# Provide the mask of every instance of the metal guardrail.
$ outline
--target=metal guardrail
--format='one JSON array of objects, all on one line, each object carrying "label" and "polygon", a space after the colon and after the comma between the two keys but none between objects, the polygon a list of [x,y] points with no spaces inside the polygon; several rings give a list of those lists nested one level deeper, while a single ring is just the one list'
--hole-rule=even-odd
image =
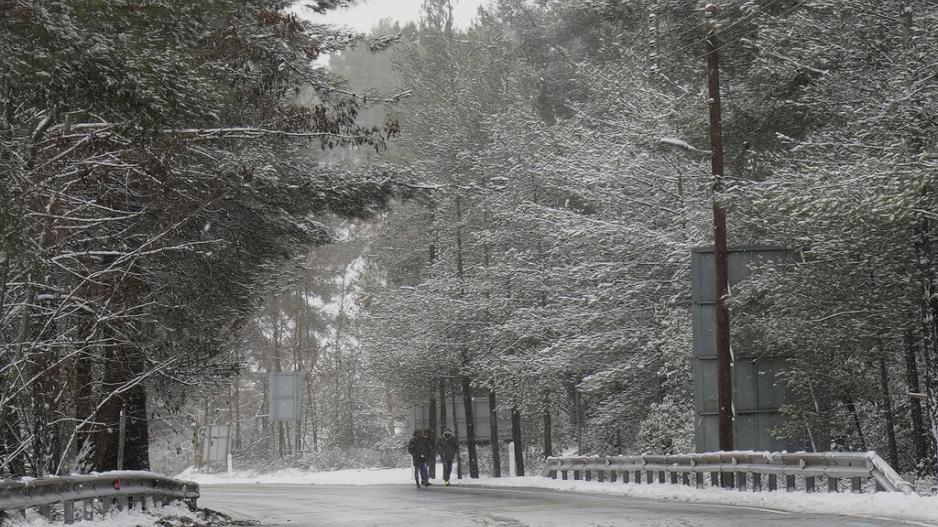
[{"label": "metal guardrail", "polygon": [[[778,491],[780,479],[788,491],[795,491],[799,483],[805,492],[816,492],[818,478],[826,478],[828,492],[839,492],[849,479],[851,492],[863,492],[865,482],[873,481],[873,491],[914,493],[914,486],[905,480],[874,452],[853,453],[849,452],[798,453],[778,452],[724,451],[723,452],[677,455],[608,456],[602,457],[549,457],[541,474],[546,477],[568,479],[568,473],[572,473],[573,479],[591,480],[594,473],[597,480],[614,482],[618,479],[624,482],[642,483],[643,475],[646,483],[670,483],[703,488],[708,473],[710,486],[734,487],[744,491],[750,488],[754,491]],[[763,486],[764,476],[768,485]]]},{"label": "metal guardrail", "polygon": [[25,510],[34,509],[50,520],[61,518],[65,524],[71,524],[77,519],[93,519],[96,511],[106,514],[115,506],[119,511],[134,508],[147,509],[179,500],[185,501],[190,507],[195,508],[197,500],[200,496],[198,483],[178,480],[147,472],[122,471],[88,475],[82,475],[18,481],[0,481],[0,527],[4,517],[19,513],[25,515]]}]

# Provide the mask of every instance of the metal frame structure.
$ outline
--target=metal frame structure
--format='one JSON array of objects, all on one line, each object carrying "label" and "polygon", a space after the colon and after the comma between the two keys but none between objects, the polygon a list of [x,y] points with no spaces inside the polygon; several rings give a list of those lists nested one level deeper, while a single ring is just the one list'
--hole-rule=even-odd
[{"label": "metal frame structure", "polygon": [[0,481],[0,526],[5,515],[20,513],[24,515],[27,509],[38,509],[39,513],[50,519],[62,517],[65,524],[72,524],[77,518],[93,519],[96,504],[100,504],[99,509],[104,515],[113,507],[122,510],[133,508],[147,509],[179,500],[184,501],[194,509],[201,492],[197,483],[169,478],[152,473],[119,471],[90,475],[59,477],[21,481]]},{"label": "metal frame structure", "polygon": [[[694,365],[695,447],[697,452],[710,452],[718,450],[753,450],[790,451],[803,449],[805,445],[774,438],[771,431],[783,423],[779,409],[788,400],[788,389],[784,383],[779,382],[778,375],[784,368],[784,359],[776,357],[764,357],[759,342],[734,343],[732,369],[733,449],[722,448],[719,440],[718,351],[715,344],[716,318],[716,291],[713,281],[714,254],[712,247],[696,247],[692,253],[693,346]],[[775,247],[741,246],[728,249],[728,279],[731,286],[746,279],[751,273],[751,266],[772,263],[781,265],[794,261],[795,255],[789,251]]]},{"label": "metal frame structure", "polygon": [[819,478],[826,478],[828,492],[839,492],[846,489],[847,480],[852,493],[862,493],[866,487],[873,491],[913,493],[915,488],[874,452],[838,452],[806,453],[735,451],[720,452],[680,455],[662,455],[575,457],[551,457],[546,460],[541,476],[566,479],[571,472],[574,480],[582,479],[613,482],[618,481],[640,483],[661,483],[679,484],[701,488],[707,486],[705,474],[709,474],[709,487],[720,487],[720,474],[734,474],[737,488],[742,492],[750,488],[755,492],[779,490],[780,483],[785,490],[794,492],[799,486],[807,493],[817,492]]}]

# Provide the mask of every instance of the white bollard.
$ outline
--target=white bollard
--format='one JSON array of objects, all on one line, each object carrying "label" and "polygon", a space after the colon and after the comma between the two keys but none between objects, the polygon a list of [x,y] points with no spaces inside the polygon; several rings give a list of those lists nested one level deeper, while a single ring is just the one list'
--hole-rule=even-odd
[{"label": "white bollard", "polygon": [[517,477],[517,469],[515,457],[514,441],[508,443],[508,452],[509,474],[510,477]]},{"label": "white bollard", "polygon": [[227,472],[229,475],[233,472],[233,468],[232,455],[229,453],[227,456]]}]

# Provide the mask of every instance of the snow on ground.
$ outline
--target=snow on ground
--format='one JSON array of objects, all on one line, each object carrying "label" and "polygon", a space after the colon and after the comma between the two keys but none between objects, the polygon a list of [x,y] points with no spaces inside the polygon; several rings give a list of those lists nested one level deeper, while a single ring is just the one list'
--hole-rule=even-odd
[{"label": "snow on ground", "polygon": [[695,503],[721,504],[811,513],[853,515],[887,519],[897,519],[930,522],[938,522],[938,497],[924,497],[896,493],[840,494],[792,492],[745,492],[715,488],[698,489],[679,485],[663,484],[606,483],[564,480],[554,480],[537,476],[483,479],[472,481],[461,480],[458,484],[467,485],[553,489],[558,491],[579,492],[625,496],[634,498]]},{"label": "snow on ground", "polygon": [[[197,482],[202,485],[225,484],[295,484],[318,485],[364,485],[395,484],[413,481],[412,468],[378,469],[353,469],[322,472],[313,472],[300,469],[283,469],[270,473],[259,473],[251,471],[234,471],[230,474],[225,473],[209,474],[200,472],[190,468],[176,476],[175,478]],[[438,474],[442,473],[442,468],[438,468]]]},{"label": "snow on ground", "polygon": [[[130,510],[112,513],[102,519],[101,514],[95,514],[95,520],[76,520],[75,525],[85,525],[89,527],[165,527],[202,524],[200,516],[196,513],[190,511],[186,506],[179,504],[170,505],[155,510],[153,514],[136,510]],[[49,521],[31,510],[25,520],[14,517],[12,522],[6,525],[13,527],[59,527],[63,524],[61,518],[55,521]]]},{"label": "snow on ground", "polygon": [[[796,512],[849,515],[928,522],[938,522],[938,497],[924,497],[895,493],[857,494],[839,494],[792,492],[744,492],[714,488],[699,489],[669,484],[633,484],[554,480],[538,476],[507,478],[456,479],[454,474],[453,484],[457,486],[471,486],[550,489],[560,491],[589,493],[666,501],[719,504],[780,510]],[[298,469],[282,470],[266,474],[235,472],[231,474],[204,474],[190,469],[176,477],[192,480],[204,485],[225,484],[375,485],[388,484],[413,484],[412,468],[341,470],[329,472],[311,472]],[[437,475],[443,472],[438,464]]]}]

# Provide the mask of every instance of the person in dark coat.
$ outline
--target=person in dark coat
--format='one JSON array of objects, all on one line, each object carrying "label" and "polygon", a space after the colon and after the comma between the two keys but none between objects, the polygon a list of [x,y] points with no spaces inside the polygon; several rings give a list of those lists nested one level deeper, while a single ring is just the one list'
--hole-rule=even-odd
[{"label": "person in dark coat", "polygon": [[424,431],[416,430],[408,443],[408,451],[411,455],[413,460],[415,482],[418,489],[421,485],[425,486],[430,486],[428,475],[428,465],[432,450],[428,431]]},{"label": "person in dark coat", "polygon": [[454,434],[449,429],[445,429],[438,441],[437,449],[440,455],[443,467],[443,475],[444,485],[449,486],[449,482],[452,469],[453,461],[458,451],[458,443]]}]

